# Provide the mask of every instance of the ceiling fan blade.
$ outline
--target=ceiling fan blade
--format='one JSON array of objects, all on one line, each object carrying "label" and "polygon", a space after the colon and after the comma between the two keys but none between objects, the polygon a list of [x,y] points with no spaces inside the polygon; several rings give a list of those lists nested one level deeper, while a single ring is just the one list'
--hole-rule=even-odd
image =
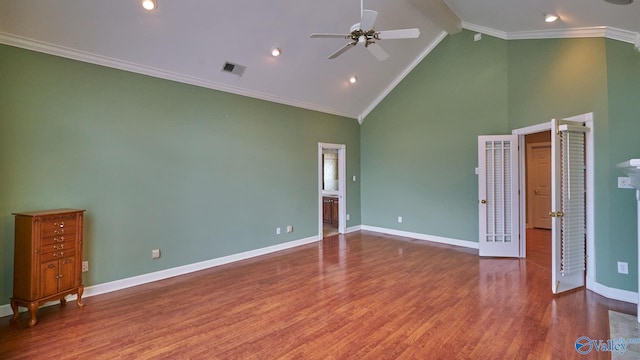
[{"label": "ceiling fan blade", "polygon": [[368,50],[380,61],[387,59],[389,55],[377,44],[376,43],[372,43],[367,46]]},{"label": "ceiling fan blade", "polygon": [[341,54],[345,52],[351,48],[355,46],[355,44],[353,43],[347,43],[347,44],[334,53],[327,58],[330,59],[334,59],[341,55]]},{"label": "ceiling fan blade", "polygon": [[377,32],[379,40],[396,39],[418,38],[420,34],[419,29],[415,28],[411,29],[405,29],[395,30],[381,31]]},{"label": "ceiling fan blade", "polygon": [[369,30],[373,28],[378,15],[378,12],[373,10],[363,10],[360,25],[360,29],[365,31]]},{"label": "ceiling fan blade", "polygon": [[349,35],[341,34],[337,34],[319,33],[314,33],[309,36],[312,38],[344,38],[342,39],[348,38],[351,36]]}]

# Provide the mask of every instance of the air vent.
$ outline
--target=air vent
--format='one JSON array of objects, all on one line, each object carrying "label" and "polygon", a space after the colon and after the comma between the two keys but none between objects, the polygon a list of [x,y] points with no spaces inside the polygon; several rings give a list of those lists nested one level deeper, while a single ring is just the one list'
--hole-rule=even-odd
[{"label": "air vent", "polygon": [[225,62],[222,71],[227,72],[234,74],[241,77],[246,69],[246,66],[244,66],[236,64],[229,62]]}]

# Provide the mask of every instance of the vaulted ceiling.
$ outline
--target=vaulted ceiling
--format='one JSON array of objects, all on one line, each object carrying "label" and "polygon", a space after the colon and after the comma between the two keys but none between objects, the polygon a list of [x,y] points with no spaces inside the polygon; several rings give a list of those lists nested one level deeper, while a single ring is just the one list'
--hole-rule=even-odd
[{"label": "vaulted ceiling", "polygon": [[[640,28],[640,1],[626,5],[618,5],[598,0],[364,0],[364,8],[378,11],[375,30],[419,28],[420,38],[379,40],[378,44],[390,55],[385,61],[379,61],[360,43],[334,60],[327,57],[349,42],[344,39],[310,39],[312,33],[348,33],[352,25],[360,21],[360,0],[273,0],[269,1],[249,0],[218,1],[204,0],[157,0],[156,10],[144,11],[139,0],[55,0],[1,0],[0,5],[0,42],[11,45],[107,66],[257,98],[362,120],[443,38],[464,28],[504,39],[556,38],[563,37],[606,37],[638,45]],[[247,67],[241,76],[221,71],[226,61]],[[543,13],[556,13],[560,18],[555,23],[544,23]],[[270,50],[277,46],[282,52],[279,57],[270,56]],[[356,76],[358,81],[352,85],[347,79]]]}]

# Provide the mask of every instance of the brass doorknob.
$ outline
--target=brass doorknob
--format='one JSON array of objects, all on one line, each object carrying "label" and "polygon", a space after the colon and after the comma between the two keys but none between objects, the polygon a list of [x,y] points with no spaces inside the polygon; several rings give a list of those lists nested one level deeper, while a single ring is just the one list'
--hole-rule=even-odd
[{"label": "brass doorknob", "polygon": [[480,202],[482,203],[480,204],[485,204],[488,202],[484,199],[483,198]]}]

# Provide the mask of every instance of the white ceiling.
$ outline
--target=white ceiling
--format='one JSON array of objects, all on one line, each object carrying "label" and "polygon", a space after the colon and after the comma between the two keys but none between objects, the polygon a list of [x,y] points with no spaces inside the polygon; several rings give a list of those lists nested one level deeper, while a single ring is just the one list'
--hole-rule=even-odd
[{"label": "white ceiling", "polygon": [[[158,8],[150,13],[142,9],[139,0],[56,0],[0,0],[0,42],[98,64],[300,107],[360,119],[364,118],[404,76],[448,34],[443,29],[453,32],[460,27],[506,39],[604,36],[631,43],[636,42],[640,31],[640,0],[630,5],[614,5],[598,0],[364,0],[364,7],[378,11],[377,30],[418,27],[421,33],[418,39],[388,40],[378,42],[391,56],[380,63],[360,44],[332,61],[326,58],[348,41],[340,39],[309,39],[311,32],[346,33],[360,18],[360,0],[235,0],[226,2],[207,0],[158,0]],[[241,77],[221,71],[225,60],[248,67]],[[552,24],[543,23],[544,12],[556,12],[562,19]],[[274,45],[282,49],[282,55],[275,59],[268,52]],[[353,74],[359,81],[352,85],[347,82]]]}]

